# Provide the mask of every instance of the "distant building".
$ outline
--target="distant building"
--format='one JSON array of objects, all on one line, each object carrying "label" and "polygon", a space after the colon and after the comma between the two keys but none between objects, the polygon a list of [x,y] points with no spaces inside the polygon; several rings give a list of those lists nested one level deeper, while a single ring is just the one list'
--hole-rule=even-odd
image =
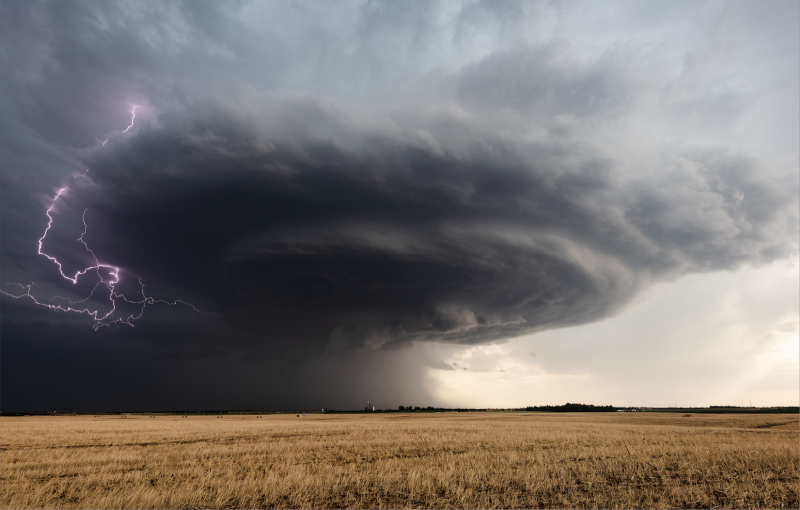
[{"label": "distant building", "polygon": [[375,407],[373,405],[372,407],[369,401],[368,401],[366,406],[365,409],[365,411],[371,412],[369,411],[375,411]]}]

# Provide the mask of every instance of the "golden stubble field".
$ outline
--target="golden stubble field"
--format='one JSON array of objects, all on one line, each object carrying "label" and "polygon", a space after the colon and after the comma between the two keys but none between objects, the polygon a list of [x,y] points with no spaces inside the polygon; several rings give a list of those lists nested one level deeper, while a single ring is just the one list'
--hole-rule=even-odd
[{"label": "golden stubble field", "polygon": [[693,415],[650,413],[447,413],[425,414],[284,415],[207,417],[150,416],[110,417],[3,417],[0,422],[0,496],[3,508],[401,508],[637,508],[799,508],[798,415]]}]

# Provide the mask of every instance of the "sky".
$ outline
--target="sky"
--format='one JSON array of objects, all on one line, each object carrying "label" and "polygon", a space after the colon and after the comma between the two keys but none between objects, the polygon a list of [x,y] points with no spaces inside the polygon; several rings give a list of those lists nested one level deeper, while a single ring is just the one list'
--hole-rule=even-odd
[{"label": "sky", "polygon": [[798,274],[800,6],[797,2],[631,1],[241,2],[1,2],[0,7],[0,377],[0,410],[356,409],[365,406],[519,407],[570,402],[622,406],[799,405],[800,383]]}]

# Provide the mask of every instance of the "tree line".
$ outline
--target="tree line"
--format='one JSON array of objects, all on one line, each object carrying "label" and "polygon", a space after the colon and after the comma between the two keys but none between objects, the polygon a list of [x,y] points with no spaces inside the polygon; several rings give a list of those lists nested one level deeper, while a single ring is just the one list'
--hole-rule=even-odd
[{"label": "tree line", "polygon": [[565,405],[557,406],[546,405],[544,406],[527,406],[524,411],[562,412],[615,412],[616,408],[612,405],[602,406],[597,406],[589,404],[567,403]]}]

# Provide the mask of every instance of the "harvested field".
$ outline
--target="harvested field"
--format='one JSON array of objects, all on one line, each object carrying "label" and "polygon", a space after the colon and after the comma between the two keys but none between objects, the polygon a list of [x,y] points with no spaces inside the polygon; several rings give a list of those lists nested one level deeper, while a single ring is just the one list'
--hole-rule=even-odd
[{"label": "harvested field", "polygon": [[409,414],[284,415],[207,417],[150,416],[110,417],[3,417],[0,423],[0,491],[3,508],[370,508],[400,507],[463,508],[799,508],[798,415],[691,415],[655,413],[423,413]]}]

